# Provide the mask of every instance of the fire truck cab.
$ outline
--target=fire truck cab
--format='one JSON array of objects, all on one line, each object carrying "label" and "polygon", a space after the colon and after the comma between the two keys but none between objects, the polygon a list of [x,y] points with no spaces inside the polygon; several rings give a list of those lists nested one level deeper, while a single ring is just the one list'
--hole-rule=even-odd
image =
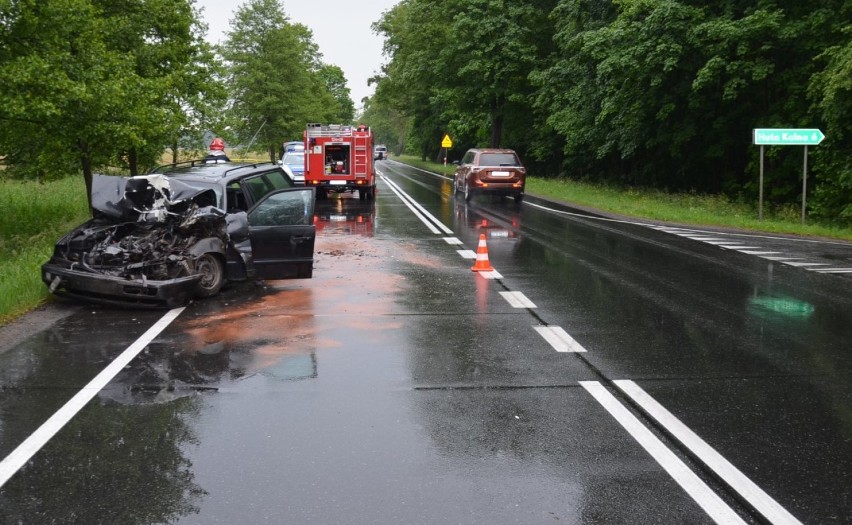
[{"label": "fire truck cab", "polygon": [[353,126],[334,124],[327,125],[311,123],[307,125],[304,133],[305,155],[305,184],[316,188],[317,199],[325,198],[329,193],[358,192],[361,200],[375,198],[376,182],[372,155],[373,145],[373,138],[370,128],[366,126]]}]

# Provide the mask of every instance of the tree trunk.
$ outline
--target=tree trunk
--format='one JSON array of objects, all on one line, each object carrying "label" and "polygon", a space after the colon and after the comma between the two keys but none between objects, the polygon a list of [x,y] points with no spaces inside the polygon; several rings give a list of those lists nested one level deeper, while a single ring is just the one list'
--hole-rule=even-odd
[{"label": "tree trunk", "polygon": [[504,120],[503,110],[502,107],[495,107],[492,111],[490,142],[490,147],[495,148],[499,148],[501,144]]},{"label": "tree trunk", "polygon": [[89,209],[91,214],[93,215],[92,201],[92,187],[93,181],[92,166],[87,144],[84,140],[78,140],[78,147],[81,153],[80,155],[81,165],[85,183]]},{"label": "tree trunk", "polygon": [[130,172],[130,176],[134,176],[138,175],[138,153],[136,148],[132,147],[128,153],[128,160]]}]

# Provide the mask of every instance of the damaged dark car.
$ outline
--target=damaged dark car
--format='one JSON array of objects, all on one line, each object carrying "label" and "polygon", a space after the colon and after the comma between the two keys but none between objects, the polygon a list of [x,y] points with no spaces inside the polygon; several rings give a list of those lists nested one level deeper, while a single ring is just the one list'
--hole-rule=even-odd
[{"label": "damaged dark car", "polygon": [[313,188],[297,187],[279,166],[272,164],[235,165],[231,163],[193,161],[181,165],[168,167],[166,171],[133,177],[97,175],[93,178],[92,196],[93,218],[68,233],[57,242],[51,259],[42,266],[42,279],[54,294],[102,304],[148,308],[169,308],[186,304],[194,298],[216,296],[226,282],[253,279],[311,278],[316,231],[313,221],[315,196]]}]

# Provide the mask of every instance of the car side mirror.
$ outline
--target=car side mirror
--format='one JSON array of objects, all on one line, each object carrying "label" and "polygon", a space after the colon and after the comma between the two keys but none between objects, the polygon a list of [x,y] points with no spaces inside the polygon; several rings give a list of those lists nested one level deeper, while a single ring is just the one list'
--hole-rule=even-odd
[{"label": "car side mirror", "polygon": [[460,161],[456,160],[452,161],[452,164],[456,166],[459,166],[460,165]]}]

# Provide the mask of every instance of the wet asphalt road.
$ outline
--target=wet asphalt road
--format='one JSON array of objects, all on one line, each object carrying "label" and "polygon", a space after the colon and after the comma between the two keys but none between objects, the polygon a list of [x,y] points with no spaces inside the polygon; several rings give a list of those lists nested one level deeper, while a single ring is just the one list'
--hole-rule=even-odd
[{"label": "wet asphalt road", "polygon": [[[638,224],[588,216],[531,198],[519,207],[509,200],[475,197],[471,204],[453,196],[450,181],[390,162],[379,163],[383,175],[376,203],[334,199],[317,206],[318,235],[314,279],[233,286],[217,298],[191,304],[0,489],[0,523],[574,523],[578,524],[845,523],[852,521],[852,403],[852,343],[852,246]],[[0,457],[5,457],[164,314],[76,306],[71,314],[0,354]],[[483,275],[470,271],[480,235],[486,236],[489,261],[498,273]]]}]

